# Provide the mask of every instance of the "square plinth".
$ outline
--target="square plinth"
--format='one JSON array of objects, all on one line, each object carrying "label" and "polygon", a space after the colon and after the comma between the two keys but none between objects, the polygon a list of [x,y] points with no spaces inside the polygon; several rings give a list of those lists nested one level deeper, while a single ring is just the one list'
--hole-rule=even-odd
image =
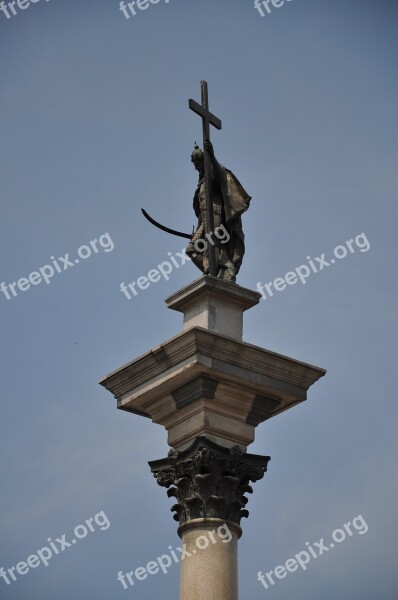
[{"label": "square plinth", "polygon": [[243,333],[243,312],[258,304],[261,296],[258,292],[240,286],[233,282],[206,275],[194,281],[170,296],[165,302],[170,309],[184,313],[183,330],[198,326],[241,340]]}]

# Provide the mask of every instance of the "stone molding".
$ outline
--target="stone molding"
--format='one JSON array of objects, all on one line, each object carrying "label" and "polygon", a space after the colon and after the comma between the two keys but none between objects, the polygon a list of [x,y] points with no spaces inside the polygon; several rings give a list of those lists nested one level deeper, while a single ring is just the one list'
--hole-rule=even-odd
[{"label": "stone molding", "polygon": [[249,384],[260,396],[269,396],[277,399],[281,391],[284,401],[279,408],[279,412],[292,404],[305,400],[308,388],[327,372],[325,370],[254,345],[238,341],[202,328],[197,327],[181,333],[117,370],[101,380],[100,384],[113,393],[118,402],[118,408],[152,418],[150,414],[142,407],[146,400],[173,391],[190,380],[189,367],[194,371],[193,377],[203,374],[219,379],[212,373],[215,372],[238,383],[243,382],[247,390]]},{"label": "stone molding", "polygon": [[175,402],[177,410],[178,410],[191,403],[203,398],[214,399],[218,381],[204,376],[200,376],[190,381],[179,388],[171,392],[171,394]]},{"label": "stone molding", "polygon": [[197,303],[201,296],[205,296],[209,294],[215,297],[219,297],[225,302],[234,302],[241,308],[242,312],[253,307],[259,303],[261,296],[259,292],[243,287],[235,283],[217,278],[209,275],[205,275],[169,296],[165,301],[166,305],[170,308],[177,311],[184,312],[187,306],[192,303]]}]

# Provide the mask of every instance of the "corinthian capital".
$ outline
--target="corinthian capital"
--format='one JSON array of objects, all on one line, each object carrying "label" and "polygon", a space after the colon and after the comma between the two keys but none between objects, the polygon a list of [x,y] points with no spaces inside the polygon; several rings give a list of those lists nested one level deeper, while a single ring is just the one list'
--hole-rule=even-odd
[{"label": "corinthian capital", "polygon": [[239,525],[242,517],[248,517],[249,514],[245,507],[248,501],[245,494],[253,492],[250,483],[262,479],[267,468],[269,457],[245,453],[237,446],[231,449],[219,445],[203,437],[198,437],[189,448],[181,452],[171,450],[167,458],[149,463],[152,471],[159,485],[168,488],[168,496],[177,498],[177,503],[170,509],[175,513],[174,518],[181,525],[191,520],[203,518],[215,518],[233,522]]}]

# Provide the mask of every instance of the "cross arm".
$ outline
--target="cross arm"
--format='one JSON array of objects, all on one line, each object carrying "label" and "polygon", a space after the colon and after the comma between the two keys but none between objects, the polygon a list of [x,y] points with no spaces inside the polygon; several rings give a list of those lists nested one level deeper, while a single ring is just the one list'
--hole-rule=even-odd
[{"label": "cross arm", "polygon": [[210,124],[219,130],[222,128],[222,123],[220,119],[207,110],[193,99],[189,99],[189,108],[204,119],[208,119]]}]

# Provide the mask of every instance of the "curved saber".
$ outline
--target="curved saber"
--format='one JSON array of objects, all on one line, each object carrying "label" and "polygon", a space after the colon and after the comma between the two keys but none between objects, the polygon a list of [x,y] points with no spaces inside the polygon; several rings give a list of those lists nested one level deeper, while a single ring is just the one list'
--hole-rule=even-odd
[{"label": "curved saber", "polygon": [[145,218],[152,224],[156,227],[168,233],[191,240],[192,236],[192,235],[181,232],[174,230],[162,225],[154,220],[142,207],[141,210]]}]

